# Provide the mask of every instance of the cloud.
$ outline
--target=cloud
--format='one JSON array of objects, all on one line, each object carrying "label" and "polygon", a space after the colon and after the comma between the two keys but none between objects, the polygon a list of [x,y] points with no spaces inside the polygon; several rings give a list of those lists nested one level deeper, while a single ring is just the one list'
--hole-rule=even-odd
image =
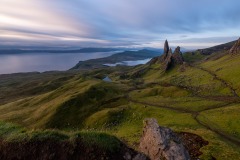
[{"label": "cloud", "polygon": [[64,33],[73,34],[81,36],[88,36],[88,33],[91,33],[91,27],[87,26],[86,23],[74,23],[80,19],[74,19],[70,17],[62,11],[58,5],[57,1],[55,1],[55,6],[52,5],[53,2],[49,2],[46,0],[37,1],[39,0],[23,0],[19,1],[11,0],[2,0],[0,8],[0,25],[1,29],[14,31],[15,30],[26,30],[34,32],[50,33],[59,34]]},{"label": "cloud", "polygon": [[[203,0],[199,1],[187,0],[150,0],[146,1],[132,0],[120,0],[116,1],[110,0],[73,0],[69,1],[65,0],[23,0],[19,1],[13,0],[2,0],[0,8],[0,30],[1,32],[0,39],[7,41],[14,41],[16,43],[23,43],[19,39],[39,41],[51,41],[56,44],[64,43],[68,44],[72,41],[74,45],[85,46],[95,45],[104,46],[118,46],[126,45],[137,46],[154,45],[162,43],[167,38],[174,41],[177,40],[187,41],[188,39],[199,38],[209,38],[209,45],[212,41],[211,37],[227,37],[225,38],[220,38],[222,43],[230,37],[235,37],[240,35],[239,26],[240,28],[240,12],[239,8],[240,4],[240,0]],[[201,43],[200,41],[195,43]]]}]

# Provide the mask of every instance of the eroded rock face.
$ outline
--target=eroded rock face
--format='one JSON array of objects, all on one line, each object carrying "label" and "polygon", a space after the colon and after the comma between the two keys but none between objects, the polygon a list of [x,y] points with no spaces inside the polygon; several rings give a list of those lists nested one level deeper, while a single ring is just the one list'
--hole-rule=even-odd
[{"label": "eroded rock face", "polygon": [[179,46],[175,49],[174,53],[172,53],[172,49],[171,48],[169,49],[168,41],[166,39],[164,47],[164,54],[162,58],[163,68],[166,72],[169,69],[173,66],[177,64],[183,64],[184,60]]},{"label": "eroded rock face", "polygon": [[163,62],[163,69],[166,71],[171,68],[172,65],[173,67],[173,61],[172,50],[171,47],[165,58]]},{"label": "eroded rock face", "polygon": [[182,52],[180,51],[180,47],[178,46],[175,50],[173,54],[174,63],[177,64],[183,64],[184,60],[183,55],[182,57]]},{"label": "eroded rock face", "polygon": [[156,119],[148,119],[144,120],[144,128],[142,137],[140,143],[140,151],[147,155],[152,160],[190,160],[190,157],[188,152],[184,147],[179,138],[171,129],[159,126]]},{"label": "eroded rock face", "polygon": [[166,39],[164,46],[164,55],[166,52],[166,55],[169,51],[169,47],[168,42]]},{"label": "eroded rock face", "polygon": [[230,52],[229,50],[230,54],[235,54],[240,53],[240,37],[239,39],[233,46],[230,50]]},{"label": "eroded rock face", "polygon": [[182,54],[180,50],[180,47],[177,47],[174,52],[175,53],[172,53],[172,49],[170,48],[169,47],[168,41],[166,39],[164,46],[164,52],[162,56],[157,57],[153,58],[150,62],[147,63],[150,64],[157,64],[161,63],[162,65],[162,69],[165,71],[169,70],[169,69],[175,65],[181,65],[185,62],[184,61]]}]

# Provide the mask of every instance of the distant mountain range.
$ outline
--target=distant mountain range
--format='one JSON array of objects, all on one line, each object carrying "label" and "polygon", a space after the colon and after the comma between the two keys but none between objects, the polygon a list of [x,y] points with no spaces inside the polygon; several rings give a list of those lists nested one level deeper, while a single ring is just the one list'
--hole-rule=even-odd
[{"label": "distant mountain range", "polygon": [[238,40],[233,41],[226,43],[211,47],[203,49],[196,50],[199,51],[204,55],[209,55],[215,52],[217,52],[225,50],[225,51],[230,49],[237,41]]},{"label": "distant mountain range", "polygon": [[53,50],[45,49],[47,50],[43,49],[4,49],[0,50],[0,54],[13,54],[30,53],[84,53],[101,52],[106,52],[117,51],[121,49],[115,48],[81,48],[83,49],[67,50]]},{"label": "distant mountain range", "polygon": [[42,49],[36,48],[10,48],[0,47],[0,54],[13,54],[30,53],[85,53],[102,52],[111,52],[113,51],[134,50],[132,51],[137,50],[135,51],[145,49],[156,51],[159,52],[162,52],[162,49],[150,48],[88,48],[72,49],[68,49],[50,48],[50,47]]}]

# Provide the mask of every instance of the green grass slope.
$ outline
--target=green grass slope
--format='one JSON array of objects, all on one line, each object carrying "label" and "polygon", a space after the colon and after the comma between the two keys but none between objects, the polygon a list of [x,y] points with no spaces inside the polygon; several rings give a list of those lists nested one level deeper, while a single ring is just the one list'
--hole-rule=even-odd
[{"label": "green grass slope", "polygon": [[85,92],[72,97],[68,100],[59,105],[56,111],[49,121],[46,125],[47,128],[72,128],[72,129],[76,128],[80,128],[85,125],[84,124],[85,119],[90,116],[94,113],[106,107],[115,107],[122,104],[126,103],[126,102],[123,98],[123,91],[116,85],[114,85],[107,83],[102,82],[100,83],[92,86],[87,90]]},{"label": "green grass slope", "polygon": [[233,87],[234,91],[235,89],[237,93],[240,94],[240,68],[239,64],[240,60],[240,56],[239,54],[235,55],[231,55],[229,54],[225,56],[215,60],[209,60],[199,65],[204,68],[214,73],[220,78],[221,78],[226,81],[229,85]]},{"label": "green grass slope", "polygon": [[42,94],[25,98],[0,106],[0,115],[1,119],[5,120],[24,125],[24,126],[31,127],[35,128],[35,127],[39,128],[39,127],[43,128],[47,127],[45,125],[54,114],[57,110],[59,106],[60,106],[67,101],[69,101],[72,97],[82,93],[89,89],[92,85],[99,83],[97,80],[88,80],[76,79],[72,79],[70,82],[56,89],[56,90],[52,91]]},{"label": "green grass slope", "polygon": [[106,133],[100,132],[87,131],[69,132],[65,132],[57,130],[38,130],[30,131],[19,126],[9,123],[4,122],[0,122],[0,158],[3,159],[21,159],[84,159],[88,160],[101,159],[110,159],[123,160],[123,157],[126,151],[127,152],[134,156],[138,153],[130,149],[115,137]]},{"label": "green grass slope", "polygon": [[[107,69],[90,71],[85,73],[73,73],[66,72],[60,77],[57,75],[49,75],[50,78],[42,78],[39,83],[34,84],[39,75],[31,75],[30,81],[32,85],[25,90],[26,83],[18,81],[16,85],[7,82],[13,82],[17,79],[11,76],[6,79],[0,77],[1,84],[0,91],[4,91],[5,95],[1,94],[4,101],[0,106],[0,119],[6,121],[18,124],[27,128],[26,130],[37,129],[58,129],[71,132],[80,130],[103,131],[109,134],[114,135],[131,146],[137,148],[142,132],[142,121],[146,118],[152,117],[157,119],[160,125],[169,127],[178,132],[190,132],[199,135],[209,142],[209,145],[203,147],[201,150],[204,154],[199,158],[208,160],[214,157],[221,160],[230,158],[234,160],[240,158],[239,140],[240,142],[238,122],[239,123],[240,88],[240,74],[239,69],[240,55],[230,55],[225,51],[219,52],[208,55],[197,55],[187,54],[188,63],[176,66],[167,72],[163,72],[161,64],[149,64],[126,68],[111,68]],[[107,74],[114,82],[107,83],[100,80]],[[16,135],[27,131],[19,129]],[[35,91],[36,86],[40,87],[34,94],[30,91]],[[7,97],[11,92],[15,92],[15,95]],[[15,133],[15,129],[10,126],[6,128],[9,128]],[[4,135],[12,135],[11,131]],[[25,94],[21,93],[21,86]]]}]

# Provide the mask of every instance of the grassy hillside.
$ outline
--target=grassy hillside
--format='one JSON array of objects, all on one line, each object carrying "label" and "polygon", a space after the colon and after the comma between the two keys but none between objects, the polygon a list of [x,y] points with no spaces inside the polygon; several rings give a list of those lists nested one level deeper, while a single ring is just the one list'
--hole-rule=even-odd
[{"label": "grassy hillside", "polygon": [[126,102],[127,101],[123,99],[123,91],[119,86],[106,83],[102,82],[100,83],[92,86],[87,90],[83,93],[78,94],[65,101],[61,104],[58,107],[56,111],[49,121],[46,125],[47,128],[80,128],[84,126],[84,122],[86,118],[92,115],[93,113],[103,109],[107,107],[115,107],[118,105],[125,104]]},{"label": "grassy hillside", "polygon": [[[161,64],[149,64],[132,67],[120,67],[105,69],[95,70],[83,73],[73,72],[64,72],[60,74],[40,74],[32,73],[28,75],[9,75],[6,77],[0,77],[1,84],[0,90],[2,102],[0,106],[0,119],[5,122],[11,122],[26,127],[23,131],[7,125],[14,133],[17,129],[16,135],[26,132],[33,129],[40,129],[44,132],[45,129],[57,129],[68,134],[72,132],[88,130],[93,131],[101,131],[115,136],[119,138],[130,146],[137,149],[142,132],[142,121],[146,118],[152,117],[157,119],[160,125],[169,127],[178,132],[188,132],[196,134],[202,137],[210,143],[201,149],[203,153],[200,158],[203,159],[210,159],[213,157],[222,160],[230,158],[238,160],[240,156],[240,133],[238,125],[240,120],[238,115],[240,103],[240,74],[239,69],[240,55],[230,55],[225,51],[219,51],[210,55],[193,54],[187,53],[185,56],[187,60],[186,64],[176,66],[167,72],[163,72]],[[109,76],[113,81],[108,83],[101,80],[104,76]],[[12,131],[4,133],[6,135],[12,135]]]},{"label": "grassy hillside", "polygon": [[115,137],[111,135],[101,132],[84,131],[74,132],[65,132],[57,130],[44,130],[46,131],[38,130],[30,131],[19,126],[9,123],[4,122],[0,122],[0,158],[3,159],[21,159],[84,159],[88,160],[103,159],[111,159],[122,160],[126,151],[132,156],[134,156],[138,153],[129,148]]},{"label": "grassy hillside", "polygon": [[239,73],[240,65],[239,67],[240,56],[238,55],[227,55],[223,57],[220,57],[222,58],[207,61],[199,65],[203,68],[205,68],[209,71],[212,72],[225,81],[231,86],[232,86],[235,91],[236,89],[237,94],[240,94],[240,71]]},{"label": "grassy hillside", "polygon": [[230,50],[231,48],[237,41],[233,41],[231,42],[227,42],[229,43],[222,44],[215,46],[204,49],[197,50],[200,52],[204,55],[209,55],[213,53],[219,52],[226,51]]},{"label": "grassy hillside", "polygon": [[46,72],[41,74],[37,72],[33,73],[19,73],[8,75],[0,75],[0,103],[1,105],[7,103],[12,102],[16,100],[31,96],[33,96],[48,92],[56,89],[61,86],[74,76],[77,73],[71,72]]}]

